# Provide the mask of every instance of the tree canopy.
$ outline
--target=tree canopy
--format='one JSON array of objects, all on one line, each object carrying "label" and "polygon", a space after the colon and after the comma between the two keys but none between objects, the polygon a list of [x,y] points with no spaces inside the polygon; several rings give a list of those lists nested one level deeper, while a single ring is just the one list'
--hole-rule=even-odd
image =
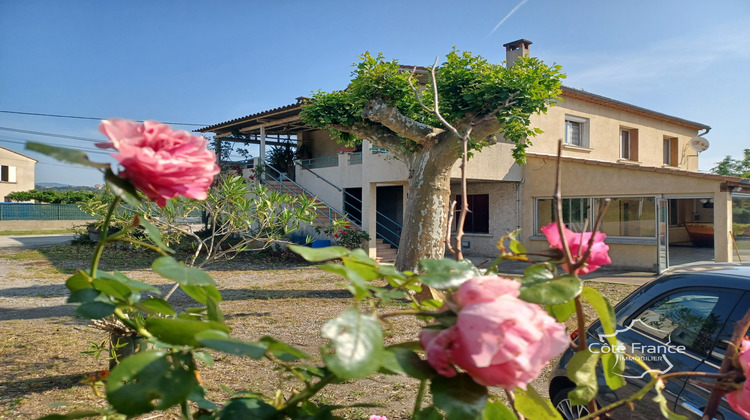
[{"label": "tree canopy", "polygon": [[728,155],[714,167],[710,171],[716,174],[741,177],[746,178],[750,178],[750,149],[744,149],[744,156],[743,160],[735,159]]}]

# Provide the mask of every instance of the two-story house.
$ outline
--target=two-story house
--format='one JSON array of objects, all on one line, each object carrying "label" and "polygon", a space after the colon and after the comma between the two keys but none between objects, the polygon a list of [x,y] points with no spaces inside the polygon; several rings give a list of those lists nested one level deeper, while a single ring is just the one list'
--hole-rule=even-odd
[{"label": "two-story house", "polygon": [[[532,125],[544,130],[527,150],[527,165],[519,166],[511,158],[511,144],[499,143],[476,154],[468,161],[468,202],[471,210],[464,227],[463,248],[466,255],[496,257],[498,238],[520,227],[525,245],[534,252],[548,249],[540,228],[553,220],[553,195],[558,140],[563,139],[562,191],[564,198],[564,217],[570,228],[590,230],[597,211],[605,197],[612,201],[601,228],[606,234],[614,266],[659,271],[668,268],[670,251],[680,251],[682,261],[706,259],[732,262],[732,193],[742,189],[742,179],[698,172],[699,149],[706,144],[700,136],[711,129],[707,125],[664,114],[587,92],[565,87],[560,101],[545,114],[532,117]],[[372,235],[369,253],[374,257],[389,243],[397,247],[409,180],[406,166],[384,150],[372,146],[365,138],[360,151],[344,151],[327,133],[307,126],[298,119],[303,99],[299,97],[297,103],[261,112],[197,130],[215,133],[217,137],[232,140],[237,132],[244,134],[243,141],[258,143],[263,157],[267,146],[290,138],[297,147],[298,161],[289,177],[328,206],[348,215]],[[528,55],[530,41],[520,40],[505,45],[508,64],[517,56]],[[453,199],[461,195],[458,161],[452,173]]]},{"label": "two-story house", "polygon": [[33,190],[35,186],[35,166],[37,160],[13,151],[6,148],[0,147],[0,202],[7,201],[5,197],[12,192]]}]

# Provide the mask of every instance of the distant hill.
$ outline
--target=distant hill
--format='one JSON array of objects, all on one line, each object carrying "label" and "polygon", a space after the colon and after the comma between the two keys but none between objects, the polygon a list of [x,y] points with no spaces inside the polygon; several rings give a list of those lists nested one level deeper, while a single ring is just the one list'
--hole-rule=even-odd
[{"label": "distant hill", "polygon": [[99,191],[102,189],[101,186],[97,186],[93,187],[89,186],[75,186],[57,183],[49,182],[35,184],[35,189],[40,190],[68,191]]}]

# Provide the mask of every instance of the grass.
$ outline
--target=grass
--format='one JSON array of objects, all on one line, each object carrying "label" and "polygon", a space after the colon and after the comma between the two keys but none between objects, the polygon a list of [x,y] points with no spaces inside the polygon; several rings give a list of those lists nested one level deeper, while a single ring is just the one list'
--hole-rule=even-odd
[{"label": "grass", "polygon": [[0,236],[18,236],[39,235],[62,234],[69,234],[76,233],[80,231],[80,229],[58,229],[56,230],[37,230],[15,231],[10,231],[6,230],[4,231],[0,231]]}]

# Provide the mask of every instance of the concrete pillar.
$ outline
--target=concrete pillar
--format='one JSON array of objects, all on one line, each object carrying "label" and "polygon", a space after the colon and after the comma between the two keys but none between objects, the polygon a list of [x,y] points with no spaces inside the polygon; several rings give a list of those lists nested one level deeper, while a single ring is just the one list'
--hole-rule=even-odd
[{"label": "concrete pillar", "polygon": [[[266,136],[265,127],[261,125],[260,130],[260,137],[259,156],[261,163],[265,163],[266,151],[265,145],[266,140]],[[278,170],[282,170],[283,169],[277,168]]]},{"label": "concrete pillar", "polygon": [[377,244],[376,239],[376,232],[377,226],[376,221],[377,191],[377,186],[375,183],[363,182],[362,187],[362,227],[370,236],[370,240],[368,246],[368,255],[372,258],[376,257],[377,252],[376,248]]},{"label": "concrete pillar", "polygon": [[726,191],[714,193],[714,238],[715,262],[733,262],[733,251],[731,239],[729,233],[732,229],[732,201],[730,192]]}]

